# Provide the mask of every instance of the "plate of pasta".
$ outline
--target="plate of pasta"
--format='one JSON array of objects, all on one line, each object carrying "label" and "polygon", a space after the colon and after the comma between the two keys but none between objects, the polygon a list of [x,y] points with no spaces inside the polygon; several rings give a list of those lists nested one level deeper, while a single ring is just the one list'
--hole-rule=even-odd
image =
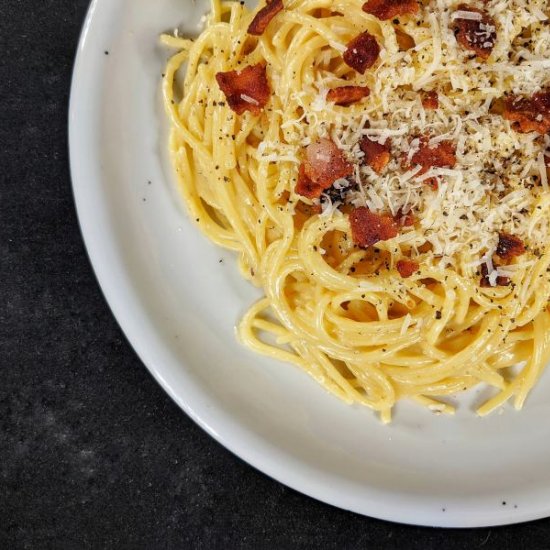
[{"label": "plate of pasta", "polygon": [[544,418],[550,413],[550,309],[550,12],[546,0],[273,0],[257,2],[165,0],[92,1],[77,56],[71,97],[70,142],[73,185],[82,232],[98,279],[115,316],[142,360],[174,400],[218,441],[266,474],[317,499],[364,514],[405,523],[464,527],[513,523],[550,515],[550,433]]}]

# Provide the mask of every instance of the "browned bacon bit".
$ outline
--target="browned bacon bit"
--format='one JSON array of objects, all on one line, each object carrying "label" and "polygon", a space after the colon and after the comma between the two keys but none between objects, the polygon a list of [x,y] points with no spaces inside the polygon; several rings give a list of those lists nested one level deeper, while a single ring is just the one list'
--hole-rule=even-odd
[{"label": "browned bacon bit", "polygon": [[465,48],[473,52],[483,60],[487,59],[491,53],[497,38],[495,23],[491,16],[487,12],[465,4],[460,4],[456,10],[480,14],[481,18],[479,20],[459,18],[454,19],[453,28],[457,41]]},{"label": "browned bacon bit", "polygon": [[400,29],[395,27],[395,34],[397,43],[399,47],[400,51],[407,51],[415,47],[416,45],[414,38]]},{"label": "browned bacon bit", "polygon": [[456,165],[455,145],[449,141],[443,141],[439,142],[432,147],[429,146],[429,137],[424,135],[420,139],[420,146],[418,150],[412,157],[412,165],[420,165],[422,168],[418,174],[419,175],[425,174],[431,167],[447,167],[452,168]]},{"label": "browned bacon bit", "polygon": [[401,207],[396,213],[394,217],[395,221],[397,222],[399,226],[403,227],[408,226],[414,226],[415,220],[414,214],[410,211],[406,213],[403,213]]},{"label": "browned bacon bit", "polygon": [[438,179],[434,177],[432,177],[425,180],[424,179],[424,184],[429,186],[433,191],[437,191],[439,187]]},{"label": "browned bacon bit", "polygon": [[421,101],[424,108],[428,110],[433,110],[438,109],[439,105],[438,93],[434,91],[430,91],[423,94]]},{"label": "browned bacon bit", "polygon": [[304,161],[304,167],[305,175],[315,183],[319,185],[324,189],[328,189],[337,179],[344,178],[352,174],[354,169],[353,165],[346,160],[342,151],[329,139],[322,139],[307,146],[306,151],[306,158]]},{"label": "browned bacon bit", "polygon": [[298,178],[295,189],[296,193],[311,199],[318,198],[322,195],[323,191],[330,188],[334,182],[338,179],[347,177],[353,173],[353,165],[347,162],[341,150],[329,139],[320,139],[319,141],[311,144],[306,148],[306,157],[304,161],[300,166],[299,171]]},{"label": "browned bacon bit", "polygon": [[402,278],[407,278],[413,275],[419,269],[419,265],[416,261],[412,260],[399,260],[396,265],[397,269]]},{"label": "browned bacon bit", "polygon": [[494,99],[493,99],[489,107],[489,113],[503,116],[504,111],[505,107],[505,102],[504,98],[496,98]]},{"label": "browned bacon bit", "polygon": [[364,32],[353,39],[347,44],[347,48],[343,54],[343,58],[346,64],[361,74],[362,74],[375,63],[378,58],[380,51],[380,47],[374,36],[367,32]]},{"label": "browned bacon bit", "polygon": [[498,242],[496,250],[496,254],[501,258],[508,261],[517,256],[522,255],[525,251],[525,247],[521,239],[515,236],[505,233],[500,233]]},{"label": "browned bacon bit", "polygon": [[[485,263],[481,265],[481,272],[480,287],[491,287],[489,279],[487,266]],[[510,278],[502,276],[497,276],[495,283],[496,283],[496,286],[508,286],[510,283]]]},{"label": "browned bacon bit", "polygon": [[388,139],[383,145],[375,141],[371,140],[366,136],[361,139],[360,147],[364,154],[364,162],[373,169],[376,173],[380,174],[390,161],[390,157],[391,143]]},{"label": "browned bacon bit", "polygon": [[368,0],[362,7],[363,11],[373,15],[381,20],[388,20],[400,16],[410,14],[416,14],[419,10],[419,6],[417,0]]},{"label": "browned bacon bit", "polygon": [[364,98],[369,96],[370,92],[369,88],[365,86],[356,86],[350,85],[348,86],[343,86],[329,90],[327,94],[327,101],[335,102],[336,105],[347,106]]},{"label": "browned bacon bit", "polygon": [[353,210],[350,215],[350,222],[353,240],[359,247],[366,248],[373,245],[378,242],[390,239],[396,237],[398,233],[398,225],[391,215],[381,215],[371,212],[367,207],[358,207]]},{"label": "browned bacon bit", "polygon": [[220,72],[216,74],[216,79],[220,88],[225,95],[228,103],[231,109],[241,116],[247,110],[258,116],[270,97],[270,89],[266,74],[266,68],[264,64],[256,64],[237,71]]},{"label": "browned bacon bit", "polygon": [[550,90],[535,93],[531,98],[521,98],[516,96],[512,96],[505,99],[504,110],[503,115],[505,119],[512,121],[512,127],[516,130],[522,133],[526,133],[534,131],[543,134],[550,132]]},{"label": "browned bacon bit", "polygon": [[323,192],[324,188],[314,182],[306,175],[305,170],[303,162],[299,168],[298,179],[295,188],[296,193],[305,197],[312,199],[319,198]]},{"label": "browned bacon bit", "polygon": [[282,0],[267,0],[266,6],[258,11],[248,28],[248,33],[257,36],[262,35],[273,18],[278,13],[284,9]]}]

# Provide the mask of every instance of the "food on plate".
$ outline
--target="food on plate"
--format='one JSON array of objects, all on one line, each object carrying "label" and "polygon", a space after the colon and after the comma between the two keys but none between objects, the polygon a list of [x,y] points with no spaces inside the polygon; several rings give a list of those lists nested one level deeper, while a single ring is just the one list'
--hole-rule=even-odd
[{"label": "food on plate", "polygon": [[441,414],[455,411],[448,397],[481,385],[494,392],[476,411],[484,416],[510,400],[519,410],[550,359],[550,193],[550,10],[546,0],[477,0],[467,3],[440,0],[267,0],[251,11],[241,2],[212,0],[203,31],[195,39],[163,34],[163,43],[177,50],[167,64],[162,88],[171,126],[170,153],[189,215],[211,241],[238,254],[241,274],[263,290],[264,297],[251,306],[238,325],[239,339],[256,352],[297,365],[338,398],[373,408],[387,422],[397,401],[410,400]]}]

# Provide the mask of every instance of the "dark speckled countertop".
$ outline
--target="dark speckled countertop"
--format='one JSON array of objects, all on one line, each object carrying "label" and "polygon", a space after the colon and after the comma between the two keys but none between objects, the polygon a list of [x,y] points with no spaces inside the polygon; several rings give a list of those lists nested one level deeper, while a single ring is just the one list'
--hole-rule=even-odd
[{"label": "dark speckled countertop", "polygon": [[401,526],[348,513],[320,503],[284,487],[243,463],[200,430],[162,391],[128,345],[102,297],[85,252],[76,219],[70,185],[67,149],[67,106],[72,65],[79,32],[87,8],[88,0],[0,0],[0,110],[1,179],[0,196],[0,548],[256,548],[469,549],[550,548],[550,519],[512,527],[472,530],[444,530]]}]

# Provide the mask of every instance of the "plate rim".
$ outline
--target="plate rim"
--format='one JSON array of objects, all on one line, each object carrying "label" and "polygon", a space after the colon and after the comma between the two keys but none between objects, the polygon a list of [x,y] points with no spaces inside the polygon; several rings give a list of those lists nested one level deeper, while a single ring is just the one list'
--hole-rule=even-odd
[{"label": "plate rim", "polygon": [[[515,524],[550,516],[550,501],[546,507],[523,507],[522,511],[502,509],[490,516],[477,518],[449,509],[446,514],[423,515],[422,519],[411,512],[410,505],[399,492],[372,490],[369,497],[357,502],[348,500],[337,491],[321,483],[322,475],[316,474],[303,463],[272,446],[265,440],[243,427],[234,419],[211,404],[209,412],[192,393],[205,396],[200,387],[190,376],[186,388],[174,388],[163,375],[161,364],[142,341],[136,322],[130,322],[127,310],[113,280],[114,267],[108,265],[105,260],[110,244],[99,232],[92,230],[92,223],[96,218],[91,216],[94,192],[93,177],[85,174],[85,167],[94,168],[83,161],[83,153],[80,146],[84,133],[88,137],[93,136],[93,125],[75,123],[82,119],[90,121],[93,110],[84,102],[85,92],[82,85],[83,71],[102,74],[102,48],[96,48],[96,53],[91,53],[92,31],[97,9],[107,4],[106,0],[92,0],[85,18],[79,40],[71,80],[68,123],[68,144],[72,190],[81,234],[90,263],[101,291],[117,323],[131,346],[156,381],[179,407],[200,427],[224,447],[256,469],[286,486],[326,504],[369,517],[411,525],[462,528],[485,527]],[[147,321],[146,311],[136,300],[133,305],[135,315],[140,314]],[[125,0],[110,0],[112,10],[123,4]],[[381,508],[378,499],[382,494],[388,502]],[[285,462],[287,467],[281,467],[279,461]],[[88,59],[93,61],[92,65],[87,64]]]}]

